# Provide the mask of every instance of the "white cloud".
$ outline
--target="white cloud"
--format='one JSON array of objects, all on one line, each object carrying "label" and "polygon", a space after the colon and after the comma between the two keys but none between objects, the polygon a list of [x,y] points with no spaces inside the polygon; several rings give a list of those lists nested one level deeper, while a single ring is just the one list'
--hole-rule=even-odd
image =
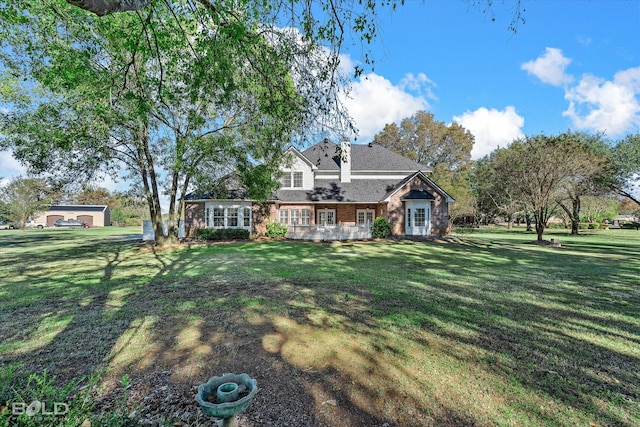
[{"label": "white cloud", "polygon": [[619,71],[611,82],[592,75],[584,75],[578,85],[566,90],[565,97],[569,102],[569,107],[562,115],[569,117],[577,128],[607,132],[610,136],[620,135],[634,128],[640,129],[640,67]]},{"label": "white cloud", "polygon": [[472,159],[478,159],[490,153],[499,146],[503,147],[509,145],[513,140],[524,137],[521,129],[524,124],[524,118],[516,113],[515,107],[511,106],[507,106],[504,110],[489,109],[482,107],[472,112],[468,111],[460,116],[453,116],[454,120],[472,133],[475,137],[475,142],[471,153]]},{"label": "white cloud", "polygon": [[565,73],[565,68],[573,61],[569,58],[565,57],[560,49],[547,47],[544,54],[536,59],[522,64],[520,68],[524,70],[540,79],[541,81],[555,86],[559,86],[573,82],[573,76]]},{"label": "white cloud", "polygon": [[25,167],[18,162],[12,155],[10,151],[0,151],[0,186],[6,185],[11,179],[20,175],[25,175],[27,171]]},{"label": "white cloud", "polygon": [[422,73],[417,76],[408,73],[396,86],[386,78],[371,72],[352,84],[351,91],[348,97],[344,102],[359,131],[358,139],[365,141],[372,139],[374,135],[383,129],[386,124],[396,122],[410,116],[419,110],[428,110],[430,106],[427,98],[433,99],[430,86],[436,85]]}]

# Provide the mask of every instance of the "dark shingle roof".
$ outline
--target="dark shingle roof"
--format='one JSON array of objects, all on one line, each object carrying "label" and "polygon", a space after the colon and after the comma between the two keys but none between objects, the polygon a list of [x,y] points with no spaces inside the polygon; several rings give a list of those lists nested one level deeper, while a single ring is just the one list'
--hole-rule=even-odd
[{"label": "dark shingle roof", "polygon": [[[429,167],[421,164],[395,153],[389,149],[377,144],[372,143],[370,144],[351,144],[351,171],[415,171],[419,170],[426,171],[430,171]],[[320,170],[340,170],[340,145],[324,140],[301,153]]]},{"label": "dark shingle roof", "polygon": [[216,181],[212,189],[205,192],[199,192],[197,191],[187,194],[184,199],[188,201],[191,200],[203,200],[214,199],[241,200],[248,199],[247,191],[241,183],[235,173],[232,173]]},{"label": "dark shingle roof", "polygon": [[101,212],[108,208],[106,205],[59,205],[55,206],[51,206],[48,211],[69,211],[90,212]]},{"label": "dark shingle roof", "polygon": [[325,180],[315,179],[315,186],[313,190],[279,190],[269,200],[285,202],[341,202],[364,203],[376,203],[382,201],[386,196],[390,192],[396,188],[397,180],[353,180],[347,183],[343,183],[335,180]]},{"label": "dark shingle roof", "polygon": [[425,190],[418,189],[414,189],[409,191],[401,196],[399,200],[435,200],[435,197],[429,192]]}]

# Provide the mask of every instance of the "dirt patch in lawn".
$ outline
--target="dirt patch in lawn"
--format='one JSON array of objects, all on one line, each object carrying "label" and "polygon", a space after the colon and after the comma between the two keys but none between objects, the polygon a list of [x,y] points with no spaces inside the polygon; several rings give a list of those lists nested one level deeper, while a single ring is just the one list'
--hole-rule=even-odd
[{"label": "dirt patch in lawn", "polygon": [[[158,281],[143,291],[97,293],[81,306],[66,308],[74,313],[73,320],[49,343],[12,356],[5,355],[3,362],[23,362],[25,371],[40,372],[46,368],[61,384],[102,369],[103,374],[97,411],[111,411],[126,398],[127,411],[145,425],[212,425],[212,419],[203,413],[194,400],[198,385],[211,377],[228,373],[247,373],[258,381],[259,391],[252,405],[237,418],[241,427],[268,426],[386,426],[471,425],[464,415],[449,407],[433,408],[421,401],[429,396],[444,401],[457,396],[435,396],[432,391],[422,389],[423,366],[397,334],[381,331],[371,312],[372,297],[366,293],[292,282],[273,283],[247,282],[241,285],[204,280],[178,284],[173,280]],[[130,381],[124,390],[120,379],[126,375]]]}]

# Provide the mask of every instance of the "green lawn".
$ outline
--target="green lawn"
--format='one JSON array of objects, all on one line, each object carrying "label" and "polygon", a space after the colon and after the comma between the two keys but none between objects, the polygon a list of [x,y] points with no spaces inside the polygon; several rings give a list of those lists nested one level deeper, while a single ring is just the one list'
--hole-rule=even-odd
[{"label": "green lawn", "polygon": [[[285,241],[263,241],[187,247],[158,253],[135,238],[140,228],[109,229],[0,231],[0,361],[6,366],[22,361],[21,369],[28,372],[47,372],[63,382],[101,371],[104,395],[117,388],[115,382],[125,374],[132,379],[130,406],[139,405],[146,385],[161,372],[171,372],[168,383],[188,397],[193,386],[228,371],[244,371],[257,378],[261,397],[250,408],[244,425],[262,425],[251,420],[268,418],[270,408],[287,408],[277,387],[289,387],[317,425],[377,425],[578,426],[640,426],[640,232],[633,230],[598,231],[571,238],[563,232],[546,233],[545,238],[559,238],[562,248],[534,245],[535,234],[488,230],[432,242],[404,241],[320,244]],[[179,414],[176,408],[166,410],[167,419],[181,417],[189,425],[209,425]]]}]

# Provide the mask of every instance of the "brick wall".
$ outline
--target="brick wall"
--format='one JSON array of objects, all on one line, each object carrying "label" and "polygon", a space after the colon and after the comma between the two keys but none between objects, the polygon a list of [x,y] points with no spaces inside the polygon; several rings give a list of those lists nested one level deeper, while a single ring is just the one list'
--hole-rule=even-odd
[{"label": "brick wall", "polygon": [[392,196],[387,207],[387,217],[392,223],[392,234],[397,235],[405,235],[404,203],[399,198],[411,190],[427,190],[437,198],[431,203],[431,234],[443,234],[449,233],[449,225],[448,204],[445,198],[438,193],[430,186],[417,176],[401,188]]}]

